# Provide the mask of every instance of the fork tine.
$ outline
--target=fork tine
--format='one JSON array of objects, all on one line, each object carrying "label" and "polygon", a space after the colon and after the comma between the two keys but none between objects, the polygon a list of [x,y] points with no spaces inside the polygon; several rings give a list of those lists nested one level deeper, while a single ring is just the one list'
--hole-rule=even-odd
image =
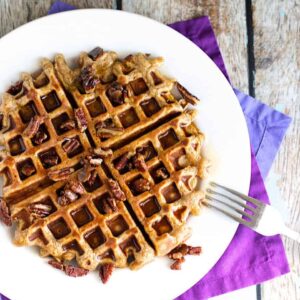
[{"label": "fork tine", "polygon": [[263,205],[263,203],[251,197],[245,195],[241,193],[234,190],[211,181],[210,184],[212,186],[218,187],[224,190],[229,192],[230,193],[239,197],[259,207]]},{"label": "fork tine", "polygon": [[253,217],[253,215],[251,215],[243,210],[240,209],[235,207],[234,206],[219,199],[212,197],[208,195],[207,194],[206,199],[209,200],[214,201],[222,204],[238,213],[249,218],[251,221]]},{"label": "fork tine", "polygon": [[255,211],[255,208],[252,207],[247,205],[241,201],[239,201],[233,198],[223,194],[217,192],[209,188],[207,189],[206,190],[207,193],[223,197],[235,203],[240,206],[253,212]]},{"label": "fork tine", "polygon": [[237,222],[249,227],[251,223],[243,219],[238,217],[224,209],[220,207],[215,205],[211,202],[203,201],[203,204],[207,206],[215,209],[228,216],[236,221],[238,221]]}]

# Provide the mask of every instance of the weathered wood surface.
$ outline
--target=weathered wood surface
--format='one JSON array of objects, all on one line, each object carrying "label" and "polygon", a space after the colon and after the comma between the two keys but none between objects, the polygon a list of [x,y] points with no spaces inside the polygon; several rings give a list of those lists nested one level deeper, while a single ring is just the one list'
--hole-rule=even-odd
[{"label": "weathered wood surface", "polygon": [[[285,209],[288,213],[287,220],[291,227],[300,232],[300,153],[299,149],[300,145],[300,19],[300,0],[283,1],[263,0],[254,0],[253,5],[254,37],[254,49],[256,70],[255,75],[255,86],[256,96],[273,107],[276,107],[292,117],[293,121],[271,172],[276,175],[278,187],[283,200]],[[288,239],[284,239],[284,243],[291,269],[291,273],[266,283],[262,287],[263,300],[293,300],[300,299],[300,263],[299,244]]]}]

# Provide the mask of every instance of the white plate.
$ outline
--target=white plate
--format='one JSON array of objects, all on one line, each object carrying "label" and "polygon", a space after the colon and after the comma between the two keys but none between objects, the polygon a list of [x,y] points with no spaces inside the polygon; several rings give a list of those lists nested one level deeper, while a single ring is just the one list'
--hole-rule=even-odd
[{"label": "white plate", "polygon": [[[0,40],[0,90],[7,88],[12,81],[17,80],[19,72],[35,70],[39,59],[44,56],[51,57],[58,52],[62,52],[68,57],[76,56],[81,50],[88,50],[98,45],[106,49],[111,49],[123,54],[135,52],[143,52],[158,56],[163,56],[165,60],[163,71],[174,77],[202,100],[198,107],[199,111],[198,124],[207,137],[207,152],[213,163],[213,178],[221,183],[247,193],[250,179],[250,148],[247,128],[240,106],[229,84],[216,66],[198,47],[178,33],[168,27],[150,19],[141,16],[113,10],[98,10],[80,10],[49,16],[27,24],[10,33]],[[37,252],[29,248],[17,248],[11,244],[8,230],[0,226],[0,292],[14,300],[67,299],[144,299],[173,299],[188,289],[207,273],[222,255],[236,231],[237,225],[226,218],[212,211],[204,210],[201,217],[193,218],[190,223],[193,228],[193,235],[189,243],[195,245],[203,245],[203,254],[198,257],[188,257],[182,271],[176,272],[167,268],[170,263],[166,258],[157,259],[137,272],[126,270],[117,270],[107,285],[102,285],[95,272],[79,279],[70,278],[48,266],[45,260],[38,257]]]}]

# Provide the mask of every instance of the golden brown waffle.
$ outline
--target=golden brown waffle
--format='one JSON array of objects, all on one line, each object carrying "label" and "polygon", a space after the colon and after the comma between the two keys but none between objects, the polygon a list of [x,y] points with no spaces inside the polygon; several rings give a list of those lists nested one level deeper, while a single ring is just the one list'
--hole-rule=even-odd
[{"label": "golden brown waffle", "polygon": [[[3,189],[4,200],[10,208],[12,218],[19,223],[14,237],[17,245],[39,245],[43,256],[51,255],[59,261],[76,259],[81,268],[92,270],[105,263],[112,263],[117,267],[128,267],[135,269],[150,261],[154,255],[164,255],[190,236],[191,230],[186,225],[187,216],[198,213],[202,193],[196,190],[197,177],[202,177],[204,170],[204,161],[200,154],[203,136],[192,122],[194,112],[185,110],[186,102],[194,102],[195,98],[174,81],[160,74],[157,68],[162,62],[162,58],[151,58],[143,54],[130,55],[121,61],[114,52],[103,52],[99,48],[89,53],[82,53],[77,67],[70,69],[62,55],[56,55],[54,64],[46,59],[42,59],[42,71],[37,77],[23,73],[21,82],[3,95],[1,123],[2,130],[1,143],[4,147],[1,153],[0,171],[6,180]],[[88,180],[83,180],[84,191],[76,195],[70,203],[63,203],[61,198],[70,180],[77,180],[86,166],[85,161],[95,149],[112,150],[112,155],[96,158],[98,165],[93,167],[95,178],[91,185]],[[108,198],[117,198],[109,181],[110,177],[117,181],[126,196],[126,202],[116,201],[117,209],[109,210],[102,207]],[[64,169],[68,174],[59,181],[49,174]],[[147,179],[138,182],[149,186],[136,192],[136,179]],[[49,209],[44,215],[35,211],[44,205]],[[126,156],[126,167],[120,168],[120,158]],[[174,90],[176,86],[184,97],[179,97]],[[143,166],[138,166],[141,157]],[[143,154],[138,151],[148,152]]]}]

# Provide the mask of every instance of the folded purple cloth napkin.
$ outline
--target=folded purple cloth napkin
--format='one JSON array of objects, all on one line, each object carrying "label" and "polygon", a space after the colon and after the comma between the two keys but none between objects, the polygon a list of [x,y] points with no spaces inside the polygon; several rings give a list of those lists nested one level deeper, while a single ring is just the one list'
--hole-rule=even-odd
[{"label": "folded purple cloth napkin", "polygon": [[[241,225],[240,225],[232,241],[222,256],[212,269],[198,282],[186,292],[177,298],[177,300],[189,300],[204,299],[265,281],[289,272],[289,268],[280,236],[264,237]],[[263,179],[267,175],[287,129],[291,121],[289,117],[271,108],[238,90],[234,89],[243,110],[247,124],[252,148],[251,181],[249,195],[267,203],[269,202]],[[229,78],[213,30],[208,17],[202,17],[194,19],[175,23],[170,26],[188,38],[198,46],[213,60],[229,81]],[[75,9],[74,7],[58,0],[49,10],[49,14]],[[5,297],[0,295],[0,300],[9,300]]]}]

